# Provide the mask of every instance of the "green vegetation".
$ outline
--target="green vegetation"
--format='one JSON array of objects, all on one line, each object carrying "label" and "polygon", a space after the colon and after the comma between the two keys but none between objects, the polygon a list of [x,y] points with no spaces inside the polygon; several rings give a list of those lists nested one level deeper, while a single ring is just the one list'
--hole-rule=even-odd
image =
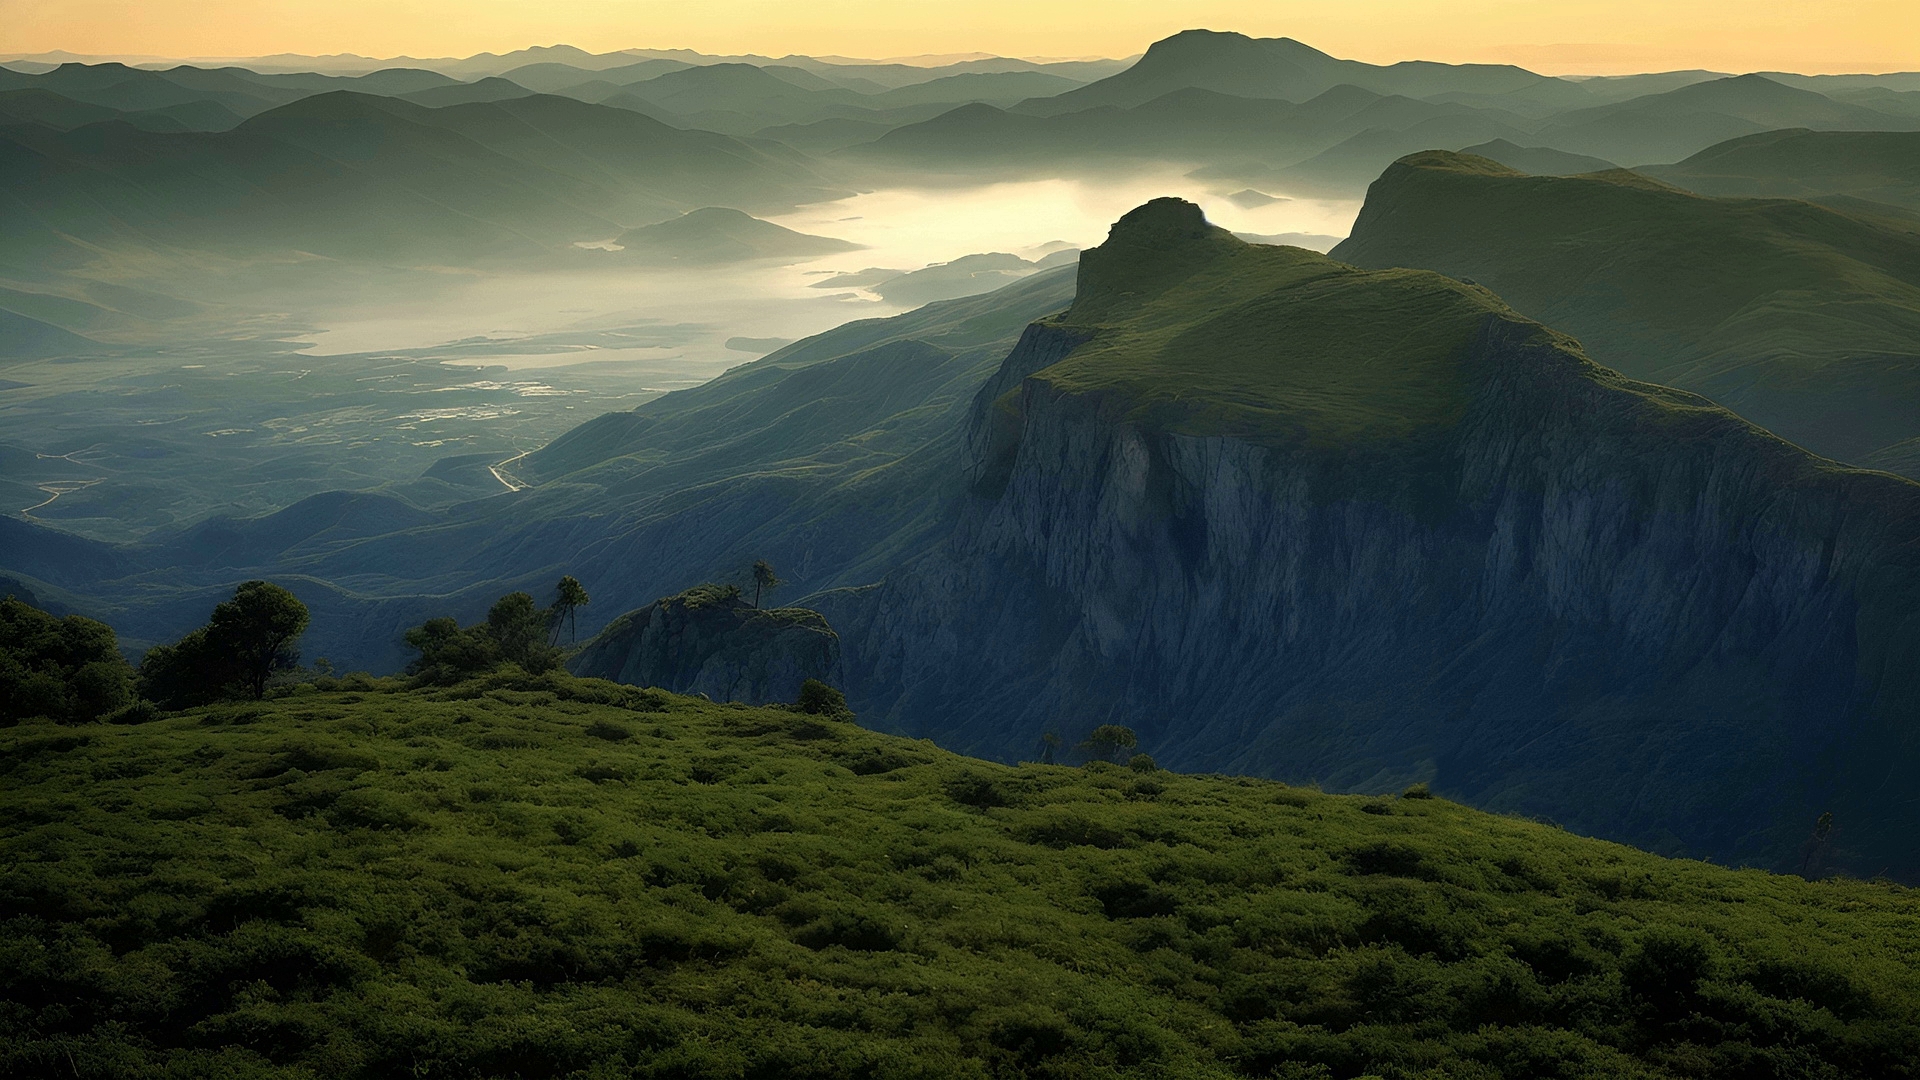
[{"label": "green vegetation", "polygon": [[172,709],[203,704],[229,697],[262,698],[273,675],[297,667],[299,654],[294,645],[309,625],[309,610],[287,590],[260,579],[238,585],[233,597],[215,607],[207,624],[172,644],[155,646],[143,657],[138,675],[143,696]]},{"label": "green vegetation", "polygon": [[419,654],[407,665],[406,672],[424,685],[449,684],[494,671],[504,665],[513,665],[522,671],[537,674],[556,669],[565,654],[557,645],[558,628],[570,619],[574,608],[587,602],[585,590],[576,579],[568,575],[559,581],[554,606],[542,610],[529,593],[518,591],[502,596],[489,610],[484,622],[462,628],[454,618],[439,616],[405,632],[405,643]]},{"label": "green vegetation", "polygon": [[1485,159],[1435,152],[1406,157],[1376,181],[1350,238],[1331,253],[1338,259],[1368,267],[1418,267],[1481,283],[1529,316],[1578,337],[1593,358],[1626,374],[1705,394],[1743,416],[1817,453],[1867,465],[1920,431],[1920,227],[1886,218],[1856,215],[1792,200],[1708,198],[1627,171],[1575,177],[1525,176]]},{"label": "green vegetation", "polygon": [[1109,395],[1128,413],[1173,430],[1333,448],[1414,439],[1451,425],[1464,411],[1473,377],[1465,364],[1469,345],[1488,319],[1507,310],[1489,293],[1435,275],[1401,271],[1360,271],[1303,249],[1248,244],[1207,223],[1196,205],[1161,198],[1131,212],[1118,223],[1107,243],[1082,255],[1079,295],[1056,325],[1092,334],[1090,341],[1034,376],[1067,393]]},{"label": "green vegetation", "polygon": [[756,560],[750,569],[750,573],[754,587],[753,607],[759,608],[763,592],[771,592],[785,583],[776,574],[772,566],[766,560]]},{"label": "green vegetation", "polygon": [[394,681],[323,681],[262,702],[201,708],[140,726],[26,724],[1,731],[0,1072],[17,1076],[432,1077],[1586,1077],[1912,1077],[1920,1074],[1920,900],[1908,889],[1854,881],[1817,882],[1669,860],[1433,799],[1332,796],[1270,782],[1090,767],[993,766],[816,713],[730,707],[552,673],[407,692]]},{"label": "green vegetation", "polygon": [[0,600],[0,724],[13,724],[35,716],[69,722],[91,722],[134,703],[133,673],[120,653],[111,626],[73,614],[60,619],[9,594]]},{"label": "green vegetation", "polygon": [[1766,132],[1717,144],[1675,164],[1648,168],[1642,171],[1704,194],[1830,199],[1838,196],[1886,205],[1889,211],[1920,212],[1920,131],[1812,131],[1801,128]]}]

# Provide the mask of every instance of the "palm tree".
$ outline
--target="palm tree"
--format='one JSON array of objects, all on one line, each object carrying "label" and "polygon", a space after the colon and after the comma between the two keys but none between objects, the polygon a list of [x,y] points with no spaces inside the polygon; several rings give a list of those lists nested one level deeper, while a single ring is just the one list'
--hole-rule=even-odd
[{"label": "palm tree", "polygon": [[556,587],[555,598],[552,608],[552,634],[549,644],[557,645],[562,623],[566,623],[570,641],[577,638],[575,615],[577,608],[590,602],[589,596],[577,579],[570,575],[562,577]]}]

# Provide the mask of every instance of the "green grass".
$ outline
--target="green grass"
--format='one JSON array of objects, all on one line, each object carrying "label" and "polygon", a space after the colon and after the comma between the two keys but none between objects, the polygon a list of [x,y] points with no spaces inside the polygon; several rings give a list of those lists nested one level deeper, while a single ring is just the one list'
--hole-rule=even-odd
[{"label": "green grass", "polygon": [[199,709],[138,727],[25,725],[1,730],[0,1071],[9,1075],[196,1076],[1232,1077],[1913,1076],[1920,1058],[1920,898],[1892,885],[1790,878],[1670,860],[1434,799],[1332,796],[1270,782],[1096,767],[996,766],[789,710],[734,708],[560,675],[499,678],[433,692],[362,680],[252,704]]},{"label": "green grass", "polygon": [[1624,170],[1571,178],[1527,176],[1484,159],[1432,151],[1397,162],[1374,184],[1351,237],[1332,252],[1339,259],[1369,267],[1418,267],[1481,283],[1528,316],[1577,336],[1594,359],[1629,375],[1701,393],[1814,452],[1853,461],[1920,434],[1920,227],[1909,221],[1837,210],[1789,199],[1706,198]]}]

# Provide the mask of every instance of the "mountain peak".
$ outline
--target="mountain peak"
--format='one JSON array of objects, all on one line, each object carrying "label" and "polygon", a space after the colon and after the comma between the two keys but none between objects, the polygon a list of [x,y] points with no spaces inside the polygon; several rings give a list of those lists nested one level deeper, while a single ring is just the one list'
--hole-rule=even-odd
[{"label": "mountain peak", "polygon": [[1195,266],[1216,257],[1223,248],[1245,246],[1225,230],[1209,223],[1200,207],[1179,197],[1155,198],[1122,216],[1111,228],[1105,243],[1082,253],[1074,312],[1075,319],[1093,319],[1131,300],[1155,293],[1190,274]]},{"label": "mountain peak", "polygon": [[1177,197],[1158,197],[1123,215],[1109,230],[1108,244],[1158,244],[1205,238],[1212,228],[1199,205]]}]

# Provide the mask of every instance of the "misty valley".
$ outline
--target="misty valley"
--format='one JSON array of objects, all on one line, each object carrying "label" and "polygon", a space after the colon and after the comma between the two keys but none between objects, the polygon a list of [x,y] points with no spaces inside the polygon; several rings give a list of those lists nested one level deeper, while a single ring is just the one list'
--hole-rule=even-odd
[{"label": "misty valley", "polygon": [[1920,105],[1920,75],[1703,71],[1556,77],[1509,65],[1345,60],[1292,39],[1189,29],[1123,59],[930,56],[901,61],[554,46],[440,59],[283,55],[219,62],[18,54],[0,62],[0,1073],[28,1077],[659,1077],[1888,1078],[1920,1076]]}]

